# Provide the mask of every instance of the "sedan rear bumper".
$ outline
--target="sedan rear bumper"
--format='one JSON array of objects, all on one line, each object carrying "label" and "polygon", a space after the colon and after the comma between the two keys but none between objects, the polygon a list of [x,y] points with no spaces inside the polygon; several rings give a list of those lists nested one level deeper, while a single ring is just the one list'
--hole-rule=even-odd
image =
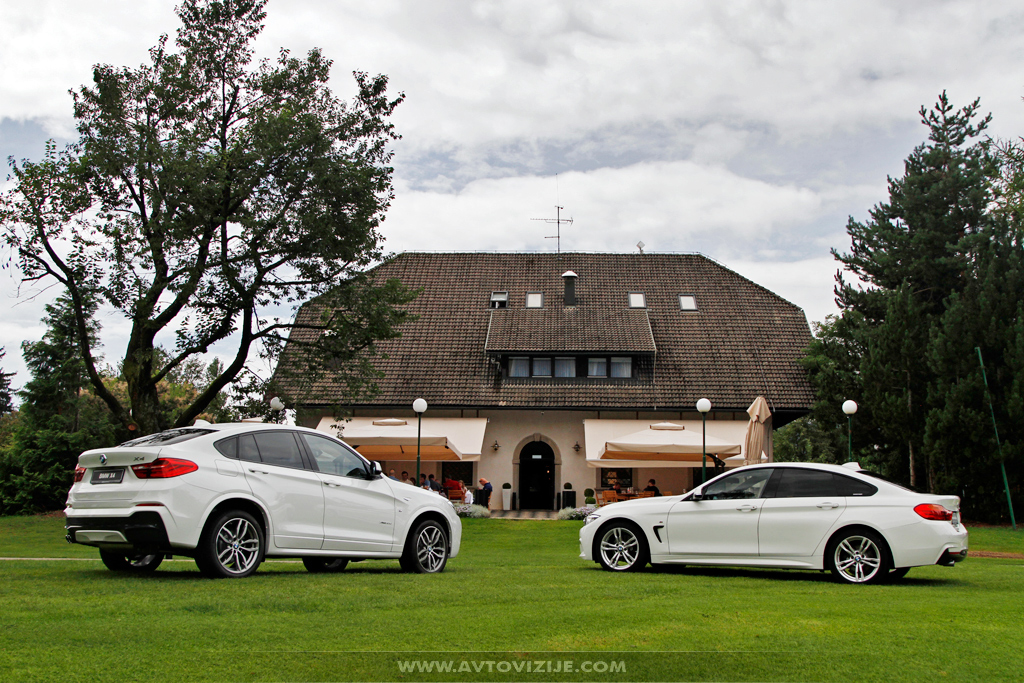
[{"label": "sedan rear bumper", "polygon": [[968,550],[965,548],[958,551],[952,551],[948,549],[943,552],[936,564],[943,566],[952,566],[956,563],[962,561],[967,558]]}]

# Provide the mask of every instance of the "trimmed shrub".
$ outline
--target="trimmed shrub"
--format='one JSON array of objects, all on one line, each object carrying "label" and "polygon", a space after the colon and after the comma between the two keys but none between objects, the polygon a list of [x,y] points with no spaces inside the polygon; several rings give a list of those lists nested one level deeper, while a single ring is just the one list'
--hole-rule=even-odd
[{"label": "trimmed shrub", "polygon": [[490,510],[480,505],[471,504],[473,505],[456,504],[454,507],[459,517],[464,518],[490,518]]},{"label": "trimmed shrub", "polygon": [[569,508],[563,508],[558,513],[558,519],[563,520],[583,520],[597,509],[596,507],[584,506],[585,507]]}]

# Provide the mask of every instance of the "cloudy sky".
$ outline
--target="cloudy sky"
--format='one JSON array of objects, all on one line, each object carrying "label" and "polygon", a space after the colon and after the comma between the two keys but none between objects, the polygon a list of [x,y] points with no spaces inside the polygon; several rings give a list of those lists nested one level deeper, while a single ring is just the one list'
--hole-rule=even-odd
[{"label": "cloudy sky", "polygon": [[[392,89],[408,96],[393,118],[403,138],[395,147],[396,199],[383,228],[388,250],[554,250],[552,226],[530,219],[554,217],[557,203],[575,222],[561,231],[564,250],[631,251],[641,239],[649,252],[701,252],[797,303],[813,322],[834,311],[830,248],[846,249],[846,217],[865,218],[871,206],[885,198],[886,176],[902,173],[902,160],[926,135],[916,112],[945,89],[958,107],[980,96],[983,110],[994,112],[993,137],[1024,136],[1024,2],[948,0],[852,1],[500,0],[271,0],[258,54],[272,57],[281,46],[300,54],[317,45],[335,62],[334,85],[339,95],[352,93],[351,70],[388,74]],[[171,0],[10,0],[0,19],[0,157],[38,158],[48,137],[66,144],[74,130],[68,91],[88,82],[93,63],[138,66],[161,32],[172,33],[177,25]],[[17,297],[16,273],[0,269],[4,314],[0,320],[0,345],[7,346],[6,370],[20,370],[19,343],[42,335],[38,320],[47,291],[29,301]],[[109,354],[115,355],[121,330],[115,320],[103,320]]]}]

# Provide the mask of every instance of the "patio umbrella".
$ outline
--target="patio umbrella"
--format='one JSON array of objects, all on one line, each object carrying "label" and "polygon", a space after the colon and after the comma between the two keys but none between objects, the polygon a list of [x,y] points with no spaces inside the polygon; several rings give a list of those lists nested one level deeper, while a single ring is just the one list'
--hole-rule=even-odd
[{"label": "patio umbrella", "polygon": [[744,464],[760,464],[765,441],[766,425],[770,423],[771,413],[766,399],[759,395],[747,410],[750,419],[744,441],[744,449],[745,455]]},{"label": "patio umbrella", "polygon": [[[693,461],[701,460],[703,451],[703,440],[700,432],[685,429],[683,425],[667,422],[651,424],[648,428],[606,441],[600,453],[601,459],[636,460],[660,460]],[[740,445],[707,435],[706,440],[707,453],[718,455],[732,455],[740,453]]]}]

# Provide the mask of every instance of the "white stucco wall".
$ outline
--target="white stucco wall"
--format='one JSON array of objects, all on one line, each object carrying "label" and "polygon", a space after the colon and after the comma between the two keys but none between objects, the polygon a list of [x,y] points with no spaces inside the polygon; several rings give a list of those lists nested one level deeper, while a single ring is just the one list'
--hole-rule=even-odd
[{"label": "white stucco wall", "polygon": [[[489,479],[494,489],[491,504],[492,509],[502,509],[501,485],[506,482],[511,483],[513,492],[520,492],[519,457],[523,447],[535,440],[543,441],[552,448],[555,458],[555,493],[562,492],[564,483],[570,482],[577,496],[577,504],[583,505],[583,491],[587,488],[599,489],[600,470],[587,466],[584,419],[627,419],[677,421],[700,421],[697,413],[651,412],[533,410],[449,410],[429,409],[430,417],[479,417],[488,419],[482,455],[474,465],[474,485],[479,477]],[[692,489],[694,468],[690,467],[634,468],[634,486],[643,488],[649,479],[655,479],[659,489],[677,494]],[[735,440],[738,433],[740,444],[747,420],[746,413],[712,413],[709,417],[707,434]],[[416,418],[412,410],[363,410],[358,411],[358,416]],[[385,461],[384,469],[408,470],[414,477],[415,461]],[[422,462],[421,472],[441,477],[441,462]],[[304,425],[315,426],[323,414],[304,414],[302,421]],[[577,452],[573,447],[578,443],[581,449]],[[499,449],[492,449],[496,441]]]}]

